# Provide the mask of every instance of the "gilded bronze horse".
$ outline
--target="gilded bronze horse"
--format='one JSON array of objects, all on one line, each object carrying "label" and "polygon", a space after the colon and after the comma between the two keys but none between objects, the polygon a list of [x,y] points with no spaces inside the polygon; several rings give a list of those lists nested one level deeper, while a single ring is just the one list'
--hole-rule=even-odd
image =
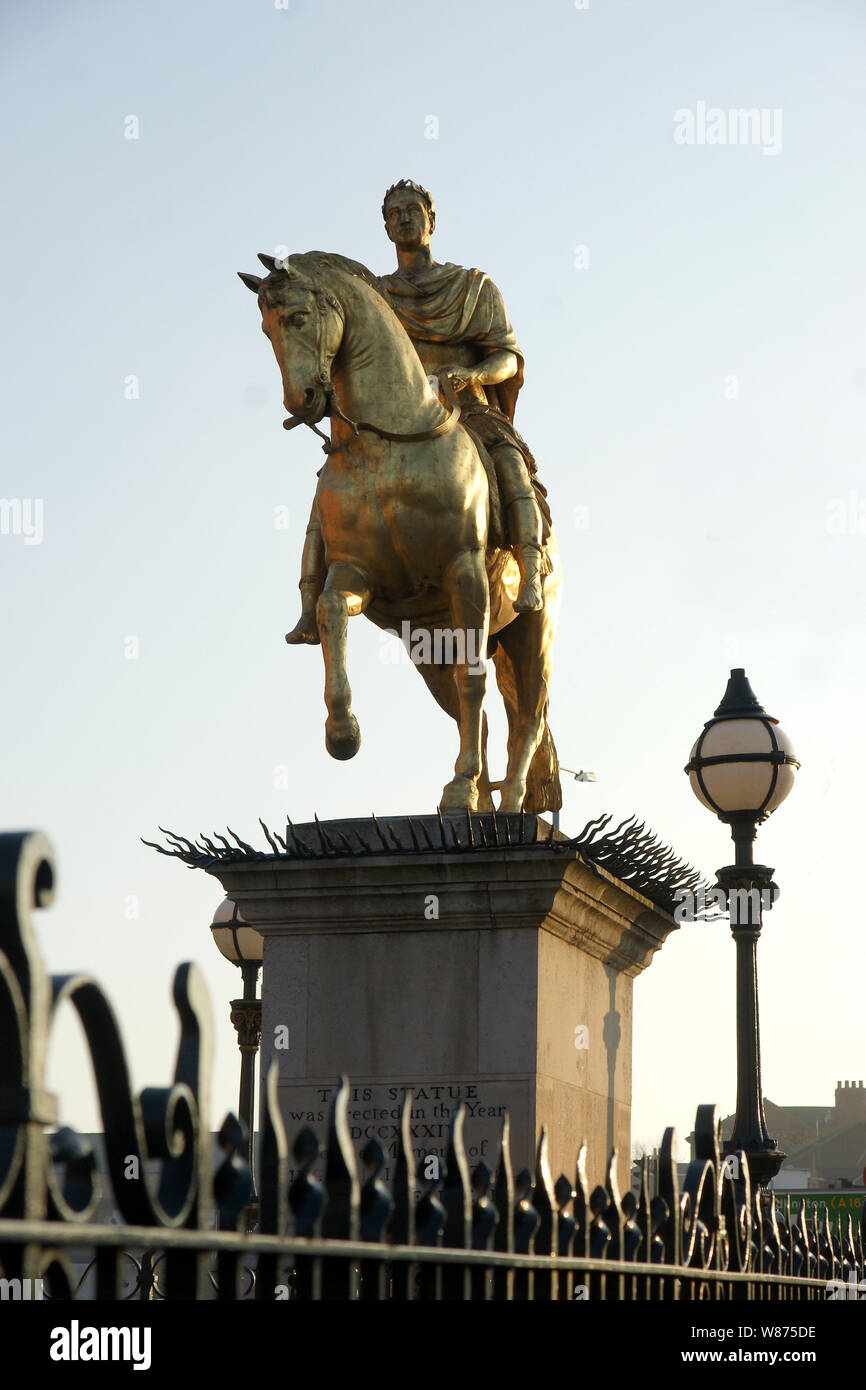
[{"label": "gilded bronze horse", "polygon": [[[282,376],[289,429],[298,422],[314,427],[328,415],[332,430],[314,501],[325,546],[326,577],[316,612],[325,666],[326,746],[333,758],[349,759],[361,744],[346,671],[347,618],[363,613],[380,628],[400,631],[407,622],[414,640],[426,638],[440,657],[417,665],[437,703],[459,724],[460,745],[453,776],[442,792],[441,811],[494,809],[486,761],[485,654],[492,658],[509,720],[508,759],[499,810],[554,811],[562,804],[557,757],[547,721],[550,670],[561,574],[554,536],[548,537],[544,605],[538,612],[515,612],[519,572],[513,555],[496,526],[495,480],[472,436],[459,424],[459,409],[446,381],[442,383],[445,405],[429,381],[413,344],[365,266],[333,253],[309,252],[280,261],[261,255],[267,277],[239,273],[245,284],[258,295],[263,331],[271,341]],[[441,659],[443,633],[450,637],[448,660]]]}]

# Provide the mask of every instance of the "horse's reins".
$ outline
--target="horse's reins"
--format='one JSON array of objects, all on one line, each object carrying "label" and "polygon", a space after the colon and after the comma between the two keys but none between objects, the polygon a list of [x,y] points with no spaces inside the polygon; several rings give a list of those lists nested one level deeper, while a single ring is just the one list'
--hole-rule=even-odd
[{"label": "horse's reins", "polygon": [[[447,374],[438,379],[448,404],[448,414],[439,424],[427,430],[410,433],[400,433],[386,430],[366,421],[354,422],[345,415],[341,409],[333,382],[325,365],[323,338],[323,324],[327,306],[335,308],[345,320],[345,315],[339,302],[330,294],[313,286],[318,309],[316,339],[317,370],[315,379],[324,389],[328,404],[328,416],[342,419],[356,436],[363,430],[374,433],[380,438],[394,442],[421,442],[431,440],[450,432],[457,424],[461,415],[461,408],[456,398]],[[299,416],[292,415],[282,423],[285,430],[290,430],[301,424],[305,424],[324,441],[323,451],[327,454],[336,450],[332,441],[314,424]]]}]

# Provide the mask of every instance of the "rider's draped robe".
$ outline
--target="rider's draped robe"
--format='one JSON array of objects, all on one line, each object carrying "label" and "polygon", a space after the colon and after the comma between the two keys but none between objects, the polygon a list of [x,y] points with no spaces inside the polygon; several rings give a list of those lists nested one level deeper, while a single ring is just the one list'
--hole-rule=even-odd
[{"label": "rider's draped robe", "polygon": [[516,448],[525,460],[543,520],[543,535],[547,534],[551,520],[545,490],[537,478],[534,457],[512,422],[524,375],[524,360],[498,288],[483,271],[447,263],[430,267],[410,280],[398,271],[380,278],[381,289],[413,342],[429,342],[450,345],[470,344],[478,351],[479,360],[497,351],[512,352],[517,359],[517,372],[510,380],[482,387],[487,404],[476,401],[461,402],[461,422],[491,451],[506,443]]}]

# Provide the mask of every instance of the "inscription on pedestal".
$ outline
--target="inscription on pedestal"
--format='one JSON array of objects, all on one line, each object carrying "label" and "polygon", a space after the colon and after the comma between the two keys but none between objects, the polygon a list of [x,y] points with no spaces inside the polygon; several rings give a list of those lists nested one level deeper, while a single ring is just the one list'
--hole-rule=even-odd
[{"label": "inscription on pedestal", "polygon": [[[350,1137],[357,1152],[371,1139],[379,1140],[386,1154],[386,1180],[390,1178],[397,1155],[401,1107],[407,1091],[412,1093],[411,1141],[419,1178],[425,1176],[425,1160],[435,1154],[444,1165],[452,1115],[461,1101],[465,1107],[464,1143],[470,1167],[482,1159],[494,1172],[498,1159],[503,1117],[507,1111],[510,1116],[514,1167],[531,1163],[530,1086],[524,1081],[402,1079],[390,1081],[360,1082],[351,1084],[347,1112]],[[280,1105],[290,1144],[298,1130],[309,1124],[324,1139],[332,1096],[336,1087],[332,1084],[291,1084],[279,1087]],[[315,1165],[319,1172],[324,1153]],[[434,1176],[429,1164],[426,1176]]]}]

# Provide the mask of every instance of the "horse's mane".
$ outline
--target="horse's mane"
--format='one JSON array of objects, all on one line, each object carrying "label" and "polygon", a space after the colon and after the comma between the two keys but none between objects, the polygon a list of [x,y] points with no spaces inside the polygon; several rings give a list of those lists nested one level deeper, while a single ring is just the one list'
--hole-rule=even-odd
[{"label": "horse's mane", "polygon": [[[288,264],[291,269],[301,274],[302,278],[317,278],[317,272],[340,271],[359,279],[384,298],[384,288],[380,279],[361,263],[338,253],[317,251],[288,256]],[[278,298],[281,289],[291,284],[292,277],[283,268],[271,272],[262,283],[261,287],[266,299]]]},{"label": "horse's mane", "polygon": [[359,278],[379,293],[383,292],[381,280],[363,264],[340,254],[313,251],[290,256],[290,263],[300,265],[302,269],[309,265],[316,269],[338,269]]}]

